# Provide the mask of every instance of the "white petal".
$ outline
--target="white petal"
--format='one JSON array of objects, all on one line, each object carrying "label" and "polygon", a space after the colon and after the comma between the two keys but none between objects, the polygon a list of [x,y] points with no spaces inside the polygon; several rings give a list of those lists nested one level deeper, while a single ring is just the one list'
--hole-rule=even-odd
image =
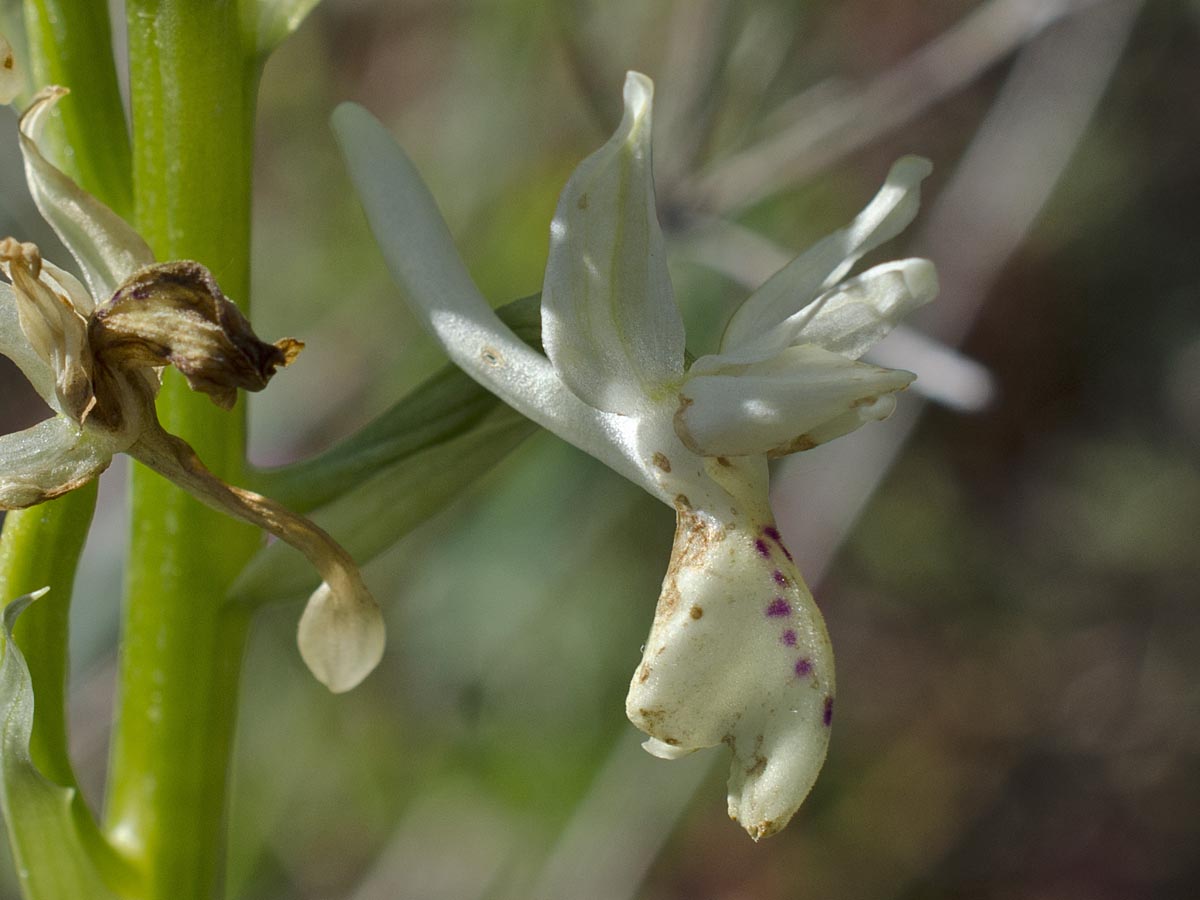
[{"label": "white petal", "polygon": [[0,509],[20,509],[40,503],[79,487],[96,477],[108,467],[115,449],[108,441],[59,414],[21,432],[0,436]]},{"label": "white petal", "polygon": [[653,86],[647,77],[630,71],[625,82],[625,116],[610,140],[578,166],[562,192],[551,228],[551,242],[543,290],[543,343],[555,369],[576,395],[594,407],[610,412],[631,414],[642,407],[646,397],[658,398],[664,386],[677,383],[683,372],[684,328],[674,298],[666,263],[665,246],[657,218],[651,161],[651,114]]},{"label": "white petal", "polygon": [[936,296],[938,289],[936,270],[930,261],[922,259],[908,259],[880,265],[838,285],[763,335],[725,353],[703,358],[690,370],[691,374],[701,374],[729,364],[746,364],[764,360],[789,346],[811,344],[851,359],[858,359],[872,346],[884,338],[907,315]]},{"label": "white petal", "polygon": [[16,61],[16,57],[10,43],[4,35],[0,33],[0,104],[7,105],[23,90],[23,77]]},{"label": "white petal", "polygon": [[657,496],[662,496],[655,482],[639,461],[635,422],[621,416],[603,413],[582,402],[562,383],[548,360],[524,343],[503,323],[480,294],[456,250],[435,202],[406,155],[377,120],[356,104],[342,104],[333,115],[333,128],[370,224],[392,274],[429,330],[440,340],[450,358],[469,375],[527,417],[615,469]]},{"label": "white petal", "polygon": [[893,165],[881,190],[849,226],[826,237],[782,269],[746,300],[731,319],[722,341],[721,351],[731,351],[758,338],[790,317],[802,306],[840,281],[862,256],[899,234],[914,218],[918,210],[920,182],[931,172],[931,164],[925,159],[909,156],[899,160]]},{"label": "white petal", "polygon": [[867,365],[808,344],[784,350],[769,360],[748,365],[728,365],[710,370],[712,374],[689,377],[681,391],[681,405],[675,419],[676,430],[684,444],[705,456],[783,455],[807,449],[868,422],[886,417],[895,407],[888,395],[909,385],[915,377],[911,373]]},{"label": "white petal", "polygon": [[0,282],[0,353],[14,362],[45,402],[57,413],[62,413],[58,400],[54,373],[50,366],[33,350],[21,326],[13,288],[8,284]]},{"label": "white petal", "polygon": [[[626,708],[630,720],[653,738],[644,745],[653,755],[672,758],[699,748],[727,743],[733,752],[729,790],[729,811],[756,840],[782,828],[802,803],[822,766],[828,742],[835,684],[832,652],[822,617],[774,527],[766,501],[766,465],[756,464],[736,462],[722,471],[733,478],[758,465],[757,499],[738,489],[715,509],[679,504],[673,555],[641,662],[631,682]],[[710,462],[710,470],[722,477],[717,461]]]},{"label": "white petal", "polygon": [[84,191],[70,178],[45,159],[37,145],[46,118],[55,104],[67,92],[63,87],[49,87],[39,92],[20,119],[20,141],[29,189],[40,212],[78,262],[91,294],[102,303],[136,270],[155,261],[147,244],[123,219],[94,197]]},{"label": "white petal", "polygon": [[351,585],[341,585],[336,592],[325,582],[310,597],[299,624],[298,644],[301,655],[314,676],[334,693],[345,692],[357,686],[378,664],[382,656],[386,639],[386,629],[379,606],[364,586],[357,590]]}]

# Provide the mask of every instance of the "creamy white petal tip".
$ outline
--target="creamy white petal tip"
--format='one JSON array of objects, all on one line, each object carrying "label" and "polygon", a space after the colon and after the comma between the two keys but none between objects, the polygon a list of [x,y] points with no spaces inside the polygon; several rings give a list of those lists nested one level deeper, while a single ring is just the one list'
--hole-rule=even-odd
[{"label": "creamy white petal tip", "polygon": [[683,748],[671,745],[652,737],[642,743],[642,747],[646,752],[655,757],[666,760],[676,760],[695,752],[695,748]]},{"label": "creamy white petal tip", "polygon": [[652,80],[645,75],[635,71],[629,71],[626,75],[623,91],[623,97],[627,114],[638,120],[648,113],[652,105],[654,89]]},{"label": "creamy white petal tip", "polygon": [[355,687],[372,672],[382,658],[386,637],[386,630],[379,606],[366,589],[334,592],[326,582],[311,596],[299,623],[298,644],[301,655],[314,676],[334,693],[342,693]]},{"label": "creamy white petal tip", "polygon": [[910,385],[914,376],[908,372],[871,366],[809,344],[788,348],[767,361],[746,365],[730,365],[688,379],[681,390],[681,403],[675,418],[675,431],[687,447],[706,456],[742,456],[761,454],[777,457],[812,448],[834,436],[844,434],[863,423],[886,417],[895,407],[887,396]]}]

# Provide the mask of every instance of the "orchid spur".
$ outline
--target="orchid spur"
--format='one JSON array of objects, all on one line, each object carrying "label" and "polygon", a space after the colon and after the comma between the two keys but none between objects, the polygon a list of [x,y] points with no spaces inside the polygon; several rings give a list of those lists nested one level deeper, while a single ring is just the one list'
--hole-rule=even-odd
[{"label": "orchid spur", "polygon": [[189,445],[160,426],[154,404],[163,366],[173,364],[191,385],[228,410],[234,405],[237,389],[262,390],[278,367],[288,365],[303,346],[296,340],[262,343],[203,266],[187,261],[157,264],[144,240],[109,208],[83,190],[44,157],[38,145],[44,121],[65,90],[54,86],[39,92],[19,120],[20,142],[30,191],[40,212],[75,258],[84,282],[43,259],[37,247],[8,238],[0,242],[0,268],[11,284],[0,283],[0,351],[18,366],[55,415],[22,432],[0,436],[0,509],[19,509],[49,500],[97,477],[119,451],[129,454],[208,505],[270,531],[303,551],[324,578],[301,618],[298,639],[302,655],[317,678],[334,691],[349,690],[375,667],[383,651],[384,629],[380,611],[349,555],[318,526],[260,495],[225,484],[202,464]]},{"label": "orchid spur", "polygon": [[860,355],[910,310],[932,299],[938,286],[932,263],[917,259],[887,263],[844,281],[856,260],[899,233],[916,215],[919,185],[930,164],[912,157],[896,162],[880,192],[850,226],[822,240],[750,296],[731,318],[718,353],[686,365],[684,330],[667,270],[664,241],[657,221],[651,166],[651,81],[631,71],[624,86],[625,117],[610,140],[575,170],[561,196],[553,222],[542,299],[543,357],[504,326],[472,283],[433,200],[409,161],[378,122],[360,108],[348,104],[336,111],[333,124],[366,213],[395,278],[455,363],[519,411],[616,470],[676,510],[677,525],[672,554],[648,640],[630,686],[626,714],[647,735],[646,750],[669,759],[724,742],[734,753],[728,788],[729,813],[757,840],[785,826],[810,790],[826,754],[835,697],[833,657],[823,620],[775,525],[768,498],[768,459],[807,449],[888,415],[914,375],[860,363]]}]

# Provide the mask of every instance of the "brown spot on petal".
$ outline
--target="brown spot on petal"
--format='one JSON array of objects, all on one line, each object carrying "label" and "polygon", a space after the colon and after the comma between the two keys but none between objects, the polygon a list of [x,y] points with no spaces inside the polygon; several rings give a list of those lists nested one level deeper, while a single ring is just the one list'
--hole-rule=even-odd
[{"label": "brown spot on petal", "polygon": [[651,666],[644,664],[639,667],[637,675],[638,683],[644,683],[649,679],[651,672]]},{"label": "brown spot on petal", "polygon": [[817,442],[812,439],[809,435],[803,434],[784,444],[772,449],[767,452],[768,458],[781,458],[799,452],[810,450],[817,446]]},{"label": "brown spot on petal", "polygon": [[679,584],[680,577],[684,571],[702,569],[713,556],[717,545],[726,539],[726,529],[711,517],[695,512],[687,502],[687,498],[680,496],[676,501],[677,523],[671,558],[655,613],[655,624],[673,618],[682,601],[682,594]]},{"label": "brown spot on petal", "polygon": [[4,69],[9,70],[13,69],[15,64],[13,54],[9,53],[4,56],[2,64]]},{"label": "brown spot on petal", "polygon": [[727,457],[723,456],[716,456],[716,461],[720,466],[728,468],[733,465]]},{"label": "brown spot on petal", "polygon": [[693,620],[698,620],[703,617],[704,612],[702,607],[698,605],[693,605],[690,610],[690,615]]},{"label": "brown spot on petal", "polygon": [[503,366],[505,363],[504,357],[499,350],[490,346],[485,346],[481,352],[481,357],[487,365],[498,368]]},{"label": "brown spot on petal", "polygon": [[589,199],[586,192],[581,194],[577,202],[578,209],[583,210],[587,210],[589,203]]},{"label": "brown spot on petal", "polygon": [[[639,708],[637,712],[638,716],[641,721],[640,727],[648,733],[657,736],[654,732],[659,731],[667,715],[666,710],[660,707],[653,707],[651,708]],[[670,743],[670,741],[660,738],[666,743]]]},{"label": "brown spot on petal", "polygon": [[858,408],[871,405],[878,401],[878,396],[873,395],[860,398],[851,403],[851,408]]},{"label": "brown spot on petal", "polygon": [[671,473],[671,464],[669,459],[662,452],[655,452],[652,458],[653,464],[665,473]]}]

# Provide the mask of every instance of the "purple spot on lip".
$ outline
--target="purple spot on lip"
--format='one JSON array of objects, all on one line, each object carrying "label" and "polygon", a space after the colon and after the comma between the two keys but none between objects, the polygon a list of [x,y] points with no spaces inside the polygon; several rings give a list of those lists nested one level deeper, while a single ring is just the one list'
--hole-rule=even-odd
[{"label": "purple spot on lip", "polygon": [[796,675],[800,677],[804,677],[808,675],[812,672],[813,667],[812,663],[808,658],[802,657],[796,661],[794,668]]},{"label": "purple spot on lip", "polygon": [[770,550],[766,543],[763,540],[759,539],[755,541],[755,546],[756,550],[761,557],[766,558],[770,558]]},{"label": "purple spot on lip", "polygon": [[831,696],[826,696],[824,701],[823,724],[827,727],[831,725],[833,714],[833,708],[834,698]]},{"label": "purple spot on lip", "polygon": [[784,544],[780,533],[775,526],[767,526],[763,528],[763,533],[777,543],[789,561],[792,561],[792,556]]},{"label": "purple spot on lip", "polygon": [[785,575],[780,570],[775,570],[773,574],[774,581],[781,587],[788,587],[789,583]]},{"label": "purple spot on lip", "polygon": [[781,639],[782,643],[787,646],[795,646],[797,642],[797,636],[795,630],[789,629],[783,632]]},{"label": "purple spot on lip", "polygon": [[767,617],[785,617],[790,615],[792,611],[789,603],[783,598],[779,597],[772,601],[766,610]]}]

